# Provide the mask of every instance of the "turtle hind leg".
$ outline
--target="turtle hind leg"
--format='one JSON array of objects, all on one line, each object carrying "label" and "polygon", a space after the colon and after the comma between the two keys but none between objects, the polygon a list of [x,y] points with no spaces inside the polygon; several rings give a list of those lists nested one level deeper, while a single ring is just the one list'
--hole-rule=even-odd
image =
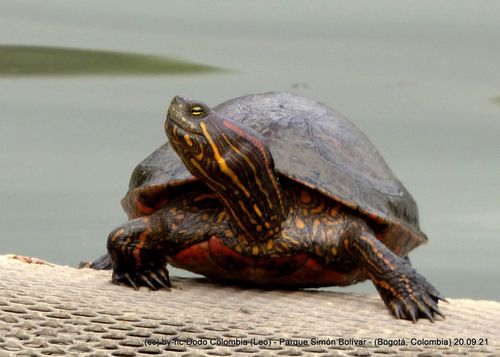
[{"label": "turtle hind leg", "polygon": [[398,256],[389,249],[369,231],[365,229],[359,228],[350,231],[348,236],[343,239],[343,245],[351,256],[357,260],[364,268],[377,289],[385,304],[396,318],[410,320],[415,322],[420,318],[426,318],[433,322],[436,315],[444,317],[438,308],[438,300],[446,301],[433,286],[410,265],[409,260]]},{"label": "turtle hind leg", "polygon": [[135,218],[118,227],[111,232],[108,238],[107,246],[113,269],[112,282],[116,284],[124,283],[136,289],[140,286],[145,286],[155,290],[162,288],[168,289],[172,286],[169,277],[167,266],[167,256],[161,247],[161,240],[160,235],[166,232],[157,232],[158,228],[163,226],[157,224],[157,222],[152,222],[153,216]]},{"label": "turtle hind leg", "polygon": [[80,269],[85,268],[89,268],[97,270],[110,270],[112,269],[112,265],[111,260],[109,254],[106,253],[95,260],[91,262],[85,261],[80,262],[79,266],[77,267]]}]

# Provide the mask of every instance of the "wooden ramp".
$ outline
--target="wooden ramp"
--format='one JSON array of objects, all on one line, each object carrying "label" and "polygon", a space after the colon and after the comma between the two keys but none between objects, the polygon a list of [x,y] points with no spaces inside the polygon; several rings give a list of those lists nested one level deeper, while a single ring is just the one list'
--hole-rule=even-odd
[{"label": "wooden ramp", "polygon": [[394,319],[376,295],[315,291],[269,291],[212,284],[203,280],[185,279],[174,279],[173,283],[179,287],[170,291],[150,291],[144,288],[137,291],[110,283],[110,272],[73,268],[49,264],[30,264],[0,255],[0,356],[152,356],[156,355],[189,356],[403,356],[500,356],[500,302],[463,299],[450,299],[450,304],[439,304],[447,319],[431,323],[423,319],[416,324]]}]

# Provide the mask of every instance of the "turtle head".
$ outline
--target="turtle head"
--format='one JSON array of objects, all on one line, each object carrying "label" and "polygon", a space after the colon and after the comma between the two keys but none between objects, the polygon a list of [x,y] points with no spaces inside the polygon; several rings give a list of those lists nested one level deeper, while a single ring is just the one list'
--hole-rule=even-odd
[{"label": "turtle head", "polygon": [[166,125],[167,135],[169,135],[169,128],[173,128],[177,127],[185,131],[195,134],[202,135],[203,133],[200,123],[204,122],[206,117],[211,114],[211,109],[206,104],[190,100],[176,95],[172,100],[168,110]]},{"label": "turtle head", "polygon": [[173,98],[169,108],[165,125],[166,133],[172,146],[190,172],[205,183],[216,192],[227,209],[228,213],[247,236],[260,237],[272,237],[278,233],[287,214],[287,210],[270,151],[258,134],[243,125],[228,118],[223,117],[203,103],[186,99],[178,96]]},{"label": "turtle head", "polygon": [[167,119],[165,122],[165,129],[171,145],[181,158],[189,170],[191,158],[202,158],[203,152],[203,147],[207,145],[207,141],[203,131],[206,126],[212,113],[211,109],[205,104],[177,96],[173,98],[168,110]]}]

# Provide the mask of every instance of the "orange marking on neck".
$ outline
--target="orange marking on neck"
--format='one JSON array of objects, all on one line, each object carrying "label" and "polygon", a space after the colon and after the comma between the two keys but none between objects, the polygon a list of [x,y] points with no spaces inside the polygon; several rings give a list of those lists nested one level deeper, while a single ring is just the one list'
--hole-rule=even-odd
[{"label": "orange marking on neck", "polygon": [[216,181],[212,179],[210,175],[208,175],[208,174],[199,163],[198,161],[193,158],[191,158],[190,161],[191,164],[198,170],[199,174],[203,176],[209,183],[209,185],[211,184],[215,186],[217,186],[223,190],[226,188],[223,185]]},{"label": "orange marking on neck", "polygon": [[247,209],[244,202],[240,200],[239,199],[238,203],[240,207],[243,211],[249,218],[249,219],[252,224],[256,224],[259,222],[255,221],[255,220]]},{"label": "orange marking on neck", "polygon": [[189,147],[192,147],[193,145],[192,141],[191,140],[191,139],[188,134],[185,134],[184,137],[183,137],[186,143]]},{"label": "orange marking on neck", "polygon": [[229,167],[224,159],[221,155],[218,148],[209,133],[204,123],[200,123],[200,126],[206,139],[211,147],[212,148],[215,160],[219,167],[221,171],[225,174],[243,191],[247,198],[251,197],[250,193],[241,182],[235,172]]},{"label": "orange marking on neck", "polygon": [[257,205],[258,204],[254,204],[253,206],[254,210],[259,217],[262,217],[262,213]]},{"label": "orange marking on neck", "polygon": [[224,133],[221,133],[222,138],[224,139],[227,144],[231,147],[233,151],[237,153],[245,160],[247,164],[251,169],[254,175],[253,178],[257,184],[261,193],[263,193],[266,197],[269,208],[271,209],[273,208],[273,204],[269,196],[269,192],[264,187],[262,182],[259,177],[261,173],[256,171],[257,170],[254,164],[249,157],[241,152],[238,147],[234,146]]},{"label": "orange marking on neck", "polygon": [[[265,162],[264,166],[266,170],[274,189],[277,194],[280,205],[280,209],[284,211],[285,206],[283,200],[279,186],[272,168],[271,161],[265,148],[263,143],[257,138],[249,134],[243,130],[233,122],[229,120],[223,120],[223,125],[234,132],[250,141],[260,152]],[[284,214],[287,212],[283,212]]]}]

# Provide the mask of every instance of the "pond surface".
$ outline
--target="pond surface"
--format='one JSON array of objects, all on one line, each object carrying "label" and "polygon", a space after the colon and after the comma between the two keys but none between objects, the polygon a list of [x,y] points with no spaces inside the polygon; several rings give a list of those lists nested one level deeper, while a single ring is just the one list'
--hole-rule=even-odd
[{"label": "pond surface", "polygon": [[[125,193],[134,166],[165,141],[163,119],[172,96],[179,94],[214,105],[236,96],[257,92],[285,90],[319,100],[345,114],[367,134],[419,204],[422,228],[431,240],[411,254],[412,263],[448,297],[500,299],[500,103],[500,25],[500,2],[491,1],[349,2],[316,1],[312,3],[289,1],[190,2],[174,4],[153,0],[145,7],[138,1],[88,1],[84,2],[46,1],[42,7],[35,2],[3,1],[0,16],[0,45],[67,47],[162,56],[225,69],[221,72],[174,75],[125,76],[113,74],[43,77],[0,77],[0,253],[15,252],[73,266],[103,254],[108,232],[126,219],[118,202]],[[344,291],[376,291],[369,283],[339,290]]]}]

